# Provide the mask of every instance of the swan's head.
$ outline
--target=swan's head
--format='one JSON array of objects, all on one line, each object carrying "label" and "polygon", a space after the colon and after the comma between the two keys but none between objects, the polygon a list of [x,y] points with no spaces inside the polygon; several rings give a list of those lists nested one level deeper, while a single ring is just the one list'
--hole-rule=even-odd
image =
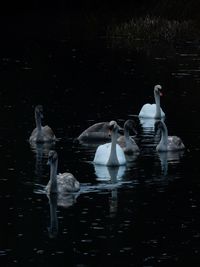
[{"label": "swan's head", "polygon": [[135,135],[136,133],[137,135],[136,125],[135,121],[131,120],[126,120],[128,121],[125,121],[124,125],[124,129],[129,131],[133,131]]},{"label": "swan's head", "polygon": [[37,105],[35,108],[35,112],[36,116],[40,116],[40,118],[43,118],[43,106],[41,105]]},{"label": "swan's head", "polygon": [[155,85],[154,90],[154,92],[158,95],[162,96],[162,86],[160,85]]},{"label": "swan's head", "polygon": [[120,129],[124,130],[118,125],[116,121],[111,121],[109,125],[109,132],[110,134],[114,133],[119,132],[122,130]]},{"label": "swan's head", "polygon": [[116,121],[113,120],[109,122],[108,128],[109,132],[109,137],[111,135],[113,131],[117,131],[121,134],[123,134],[123,128],[122,128],[118,125]]},{"label": "swan's head", "polygon": [[56,151],[50,150],[52,151],[49,151],[47,164],[50,165],[52,164],[50,163],[53,163],[57,160],[58,156]]},{"label": "swan's head", "polygon": [[111,127],[112,128],[115,124],[116,126],[117,122],[113,120],[109,122],[109,129]]}]

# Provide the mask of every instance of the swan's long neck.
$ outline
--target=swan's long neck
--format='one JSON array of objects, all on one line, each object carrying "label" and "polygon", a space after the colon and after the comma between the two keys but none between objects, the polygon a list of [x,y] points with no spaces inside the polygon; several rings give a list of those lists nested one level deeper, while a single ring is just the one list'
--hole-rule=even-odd
[{"label": "swan's long neck", "polygon": [[42,126],[41,122],[41,118],[40,113],[36,112],[35,113],[35,117],[36,127],[39,133],[40,131],[41,133]]},{"label": "swan's long neck", "polygon": [[162,124],[161,131],[161,139],[159,145],[163,147],[162,148],[167,150],[168,140],[168,132],[167,128],[165,124]]},{"label": "swan's long neck", "polygon": [[51,163],[50,174],[50,193],[57,193],[57,172],[58,160],[56,159],[55,161]]},{"label": "swan's long neck", "polygon": [[50,226],[49,233],[51,238],[54,238],[57,234],[58,230],[58,226],[57,209],[57,194],[50,194],[49,196],[50,212]]},{"label": "swan's long neck", "polygon": [[117,166],[119,165],[119,161],[118,161],[116,149],[117,141],[117,132],[115,129],[112,133],[111,140],[111,149],[109,158],[107,164],[109,166]]},{"label": "swan's long neck", "polygon": [[124,134],[126,146],[127,150],[131,145],[131,141],[129,131],[125,126],[124,128]]},{"label": "swan's long neck", "polygon": [[160,103],[160,96],[159,91],[158,93],[155,89],[154,92],[154,96],[155,100],[156,108],[155,118],[157,119],[161,118],[161,114]]}]

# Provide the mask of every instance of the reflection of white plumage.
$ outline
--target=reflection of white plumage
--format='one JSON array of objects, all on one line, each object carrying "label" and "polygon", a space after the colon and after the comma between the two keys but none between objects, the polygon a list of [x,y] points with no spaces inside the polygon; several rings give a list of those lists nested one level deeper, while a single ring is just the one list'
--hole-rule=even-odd
[{"label": "reflection of white plumage", "polygon": [[154,90],[154,92],[155,104],[151,104],[147,103],[148,104],[143,105],[142,109],[140,110],[139,117],[142,118],[152,118],[159,119],[166,116],[165,115],[165,114],[160,106],[160,96],[162,95],[161,91],[162,87],[159,85],[155,85]]},{"label": "reflection of white plumage", "polygon": [[181,137],[173,136],[168,136],[168,131],[166,126],[164,122],[162,121],[157,121],[155,124],[155,130],[156,132],[159,128],[161,131],[161,138],[159,144],[156,146],[156,150],[161,152],[164,151],[176,151],[185,149],[185,146],[180,138]]},{"label": "reflection of white plumage", "polygon": [[80,190],[80,184],[76,179],[71,173],[67,173],[57,174],[58,157],[56,151],[50,151],[49,153],[48,164],[50,164],[50,178],[49,182],[46,187],[47,194],[48,193],[54,193],[63,194],[72,192],[76,192]]},{"label": "reflection of white plumage", "polygon": [[[110,187],[111,191],[111,195],[109,203],[110,209],[110,215],[112,218],[116,214],[118,206],[118,185],[119,187],[118,181],[122,179],[126,169],[126,166],[123,165],[114,167],[102,165],[96,165],[95,163],[94,167],[95,169],[95,173],[97,176],[97,180],[106,183],[104,182],[109,182]],[[108,183],[105,184],[108,185]]]},{"label": "reflection of white plumage", "polygon": [[137,133],[135,128],[135,124],[133,120],[126,120],[124,124],[124,135],[119,137],[117,140],[118,143],[123,150],[125,154],[130,155],[135,154],[133,153],[139,152],[139,148],[134,139],[130,136],[130,132],[131,130],[135,133]]},{"label": "reflection of white plumage", "polygon": [[121,180],[125,172],[126,168],[126,166],[124,165],[113,167],[111,167],[103,165],[95,164],[94,167],[96,176],[98,181],[112,181],[110,182],[115,183],[118,181],[116,180]]},{"label": "reflection of white plumage", "polygon": [[[139,119],[140,121],[140,126],[141,124],[142,128],[146,128],[146,130],[153,131],[154,131],[154,125],[157,119],[153,118],[144,118],[140,117]],[[165,121],[164,120],[165,118],[164,117],[159,120]]]},{"label": "reflection of white plumage", "polygon": [[111,136],[111,143],[107,143],[99,146],[96,151],[93,163],[109,166],[114,166],[125,165],[126,163],[126,159],[123,150],[117,143],[117,139],[118,135],[119,127],[116,122],[112,122],[114,123],[110,126]]},{"label": "reflection of white plumage", "polygon": [[48,125],[44,126],[43,127],[41,121],[43,117],[43,108],[41,105],[37,105],[35,108],[35,117],[36,127],[32,132],[30,137],[29,140],[30,143],[37,142],[37,143],[52,142],[56,141],[56,138],[52,130]]}]

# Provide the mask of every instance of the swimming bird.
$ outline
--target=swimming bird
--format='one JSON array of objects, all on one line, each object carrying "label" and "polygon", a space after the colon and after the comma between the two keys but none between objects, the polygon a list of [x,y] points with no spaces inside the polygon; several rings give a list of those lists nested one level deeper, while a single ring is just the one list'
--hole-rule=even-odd
[{"label": "swimming bird", "polygon": [[165,114],[160,106],[160,96],[162,96],[162,91],[161,93],[162,88],[161,85],[155,85],[154,90],[154,92],[155,104],[150,104],[148,103],[144,105],[143,106],[140,111],[139,113],[139,117],[142,118],[149,118],[160,119],[166,116],[165,115]]},{"label": "swimming bird", "polygon": [[77,140],[80,142],[91,142],[108,141],[111,139],[110,132],[110,126],[115,123],[116,123],[115,121],[111,121],[109,122],[99,122],[92,125],[85,130],[78,136]]},{"label": "swimming bird", "polygon": [[58,158],[57,152],[52,150],[49,153],[47,165],[48,163],[50,166],[50,179],[46,187],[46,192],[49,193],[65,194],[66,193],[78,192],[80,189],[80,184],[77,180],[73,175],[73,174],[66,172],[57,174]]},{"label": "swimming bird", "polygon": [[35,117],[36,127],[32,132],[30,137],[29,140],[30,143],[36,142],[37,143],[54,142],[56,141],[56,137],[53,132],[51,128],[47,125],[46,126],[42,126],[41,120],[43,119],[43,109],[42,105],[37,105],[35,108]]},{"label": "swimming bird", "polygon": [[129,155],[134,154],[134,153],[139,152],[139,148],[135,141],[130,135],[130,131],[132,131],[136,134],[137,134],[135,122],[132,120],[126,120],[124,124],[124,135],[120,136],[117,140],[117,142],[123,150],[125,154]]},{"label": "swimming bird", "polygon": [[172,151],[177,151],[185,149],[185,146],[182,141],[180,137],[174,136],[168,136],[168,130],[166,124],[162,121],[156,121],[155,124],[155,132],[156,130],[156,133],[159,128],[161,131],[161,137],[160,141],[156,147],[156,150],[161,152]]},{"label": "swimming bird", "polygon": [[112,125],[110,125],[109,129],[111,133],[111,143],[107,143],[99,146],[98,147],[96,151],[95,156],[93,161],[95,164],[99,164],[109,166],[115,166],[124,165],[126,164],[126,160],[125,155],[123,150],[117,143],[117,142],[119,127],[115,121]]}]

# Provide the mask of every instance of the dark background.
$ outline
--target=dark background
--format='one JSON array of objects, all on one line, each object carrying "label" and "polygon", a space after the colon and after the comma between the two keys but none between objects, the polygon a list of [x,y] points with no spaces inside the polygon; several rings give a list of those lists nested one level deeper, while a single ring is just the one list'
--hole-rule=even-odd
[{"label": "dark background", "polygon": [[186,1],[186,0],[177,1],[171,0],[165,0],[157,1],[153,0],[147,1],[123,1],[119,2],[113,1],[101,1],[97,0],[91,1],[66,1],[65,0],[52,2],[44,1],[8,1],[1,3],[0,12],[0,26],[1,36],[4,36],[9,39],[13,39],[14,36],[16,40],[30,38],[54,38],[59,36],[57,35],[65,35],[67,30],[72,37],[78,39],[87,38],[89,37],[82,34],[83,28],[87,29],[92,27],[94,35],[103,34],[108,23],[123,21],[133,17],[149,15],[164,17],[164,18],[182,20],[187,19],[193,19],[199,22],[199,18],[200,2],[195,0]]}]

